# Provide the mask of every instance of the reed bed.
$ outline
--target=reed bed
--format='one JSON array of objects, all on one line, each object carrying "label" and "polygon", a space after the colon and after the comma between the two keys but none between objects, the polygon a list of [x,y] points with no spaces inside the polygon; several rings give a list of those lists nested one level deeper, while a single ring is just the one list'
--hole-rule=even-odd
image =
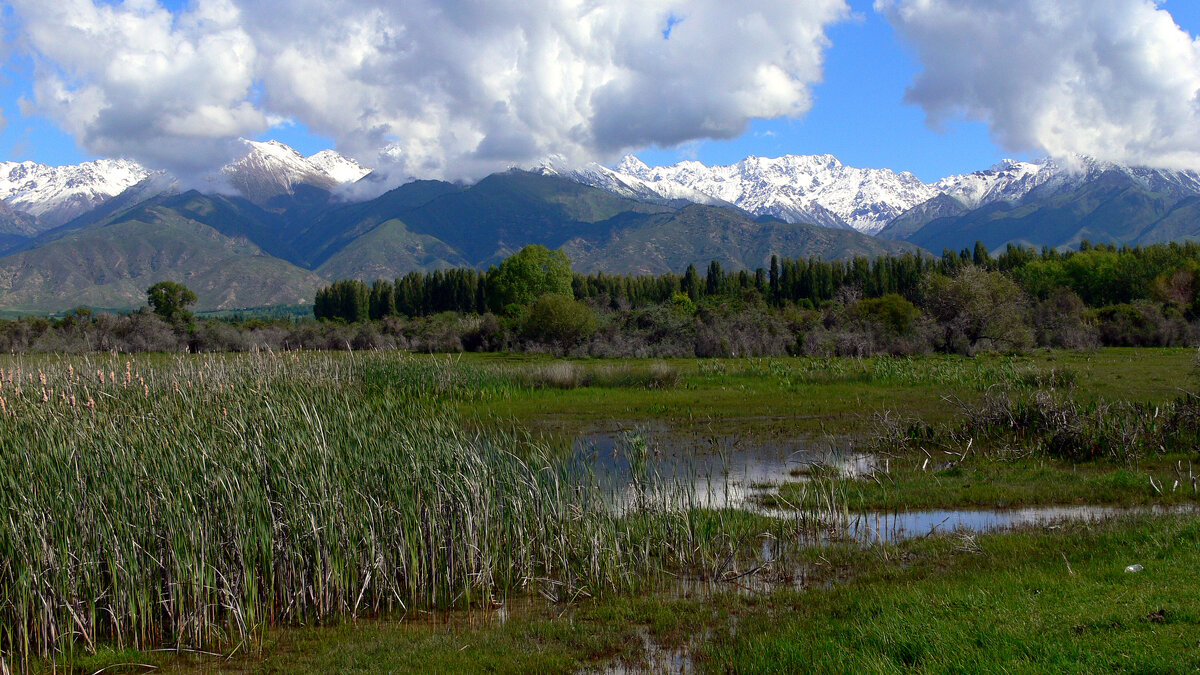
[{"label": "reed bed", "polygon": [[[0,664],[22,664],[106,645],[139,649],[158,647],[229,648],[256,638],[266,626],[485,604],[517,591],[536,590],[559,601],[634,587],[665,568],[707,564],[686,495],[644,500],[636,514],[616,513],[584,471],[555,459],[551,448],[520,434],[473,434],[457,423],[449,401],[478,393],[496,375],[461,367],[452,359],[416,359],[393,354],[261,354],[204,356],[0,359]],[[664,495],[643,470],[638,489]]]}]

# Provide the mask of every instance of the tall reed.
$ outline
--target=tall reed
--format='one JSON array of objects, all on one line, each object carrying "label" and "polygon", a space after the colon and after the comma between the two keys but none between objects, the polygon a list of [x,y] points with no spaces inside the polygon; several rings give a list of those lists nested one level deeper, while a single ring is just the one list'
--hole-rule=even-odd
[{"label": "tall reed", "polygon": [[539,442],[518,435],[469,433],[456,422],[450,399],[471,395],[477,375],[446,360],[414,359],[393,354],[263,354],[199,357],[16,359],[0,360],[0,656],[12,663],[104,645],[138,648],[171,645],[205,648],[253,638],[270,625],[478,604],[532,586],[560,599],[631,587],[663,566],[692,564],[699,548],[686,510],[656,509],[630,516],[607,508],[601,492]]}]

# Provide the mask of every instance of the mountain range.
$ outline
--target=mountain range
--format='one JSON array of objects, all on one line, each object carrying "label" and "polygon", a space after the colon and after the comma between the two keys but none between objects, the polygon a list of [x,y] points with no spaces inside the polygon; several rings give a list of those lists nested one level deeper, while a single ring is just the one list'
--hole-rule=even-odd
[{"label": "mountain range", "polygon": [[100,160],[73,166],[50,167],[30,162],[0,162],[0,310],[60,311],[80,305],[122,309],[141,305],[146,287],[161,279],[180,280],[198,292],[200,310],[308,303],[319,285],[341,278],[391,278],[412,271],[461,266],[488,267],[529,242],[566,250],[578,272],[660,273],[717,260],[730,270],[768,265],[771,255],[839,257],[971,247],[978,239],[994,250],[1010,244],[1068,247],[1085,240],[1138,244],[1200,237],[1200,174],[1122,166],[1079,156],[1026,162],[1007,160],[986,170],[925,183],[909,172],[848,167],[832,156],[750,157],[733,165],[709,167],[694,161],[654,168],[629,155],[612,168],[594,164],[575,168],[553,158],[534,167],[495,174],[470,185],[417,180],[383,193],[370,169],[329,150],[308,157],[279,142],[247,142],[246,155],[209,178],[202,190],[184,190],[172,177],[125,160]]}]

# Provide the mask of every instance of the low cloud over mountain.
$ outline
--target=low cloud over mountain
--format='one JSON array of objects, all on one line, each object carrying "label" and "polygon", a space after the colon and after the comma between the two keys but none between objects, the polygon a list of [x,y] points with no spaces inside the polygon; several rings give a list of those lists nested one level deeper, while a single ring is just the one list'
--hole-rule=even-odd
[{"label": "low cloud over mountain", "polygon": [[850,16],[845,0],[767,0],[748,9],[720,0],[594,4],[542,0],[518,3],[414,1],[401,3],[334,0],[196,0],[174,13],[152,0],[128,0],[118,4],[97,0],[11,0],[20,44],[38,62],[34,108],[56,120],[90,153],[126,157],[181,176],[202,175],[238,157],[238,137],[254,136],[290,118],[335,141],[339,150],[365,163],[403,176],[469,178],[558,152],[573,161],[614,158],[625,149],[653,144],[672,145],[699,138],[732,138],[742,133],[750,119],[803,115],[811,106],[810,86],[821,79],[827,27]]}]

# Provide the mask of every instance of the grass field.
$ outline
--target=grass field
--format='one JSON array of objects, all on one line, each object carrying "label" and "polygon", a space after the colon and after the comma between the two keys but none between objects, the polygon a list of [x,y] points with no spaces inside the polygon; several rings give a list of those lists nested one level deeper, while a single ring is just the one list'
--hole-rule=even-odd
[{"label": "grass field", "polygon": [[[954,535],[865,547],[850,542],[800,546],[855,511],[1060,504],[1175,505],[1196,504],[1191,465],[1200,471],[1188,393],[1198,388],[1195,351],[1148,349],[978,357],[628,361],[572,361],[535,357],[405,355],[384,353],[182,356],[0,357],[0,533],[0,663],[19,670],[67,664],[80,671],[166,669],[241,672],[311,672],[437,669],[560,672],[626,662],[636,669],[685,661],[701,670],[752,672],[791,669],[877,671],[1043,670],[1176,672],[1197,667],[1198,639],[1194,566],[1200,551],[1195,517],[1145,517],[973,537]],[[792,506],[785,518],[696,509],[679,484],[656,473],[655,447],[634,436],[622,446],[636,499],[615,511],[586,468],[564,460],[564,445],[577,434],[612,423],[760,439],[806,439],[864,448],[886,459],[886,471],[849,477],[818,467],[786,476],[766,500]],[[1051,391],[1073,416],[1062,424],[1009,425],[981,424],[998,390],[1017,402]],[[1096,446],[1105,450],[1087,459],[1061,453]],[[1140,575],[1121,572],[1134,561],[1147,566]]]}]

